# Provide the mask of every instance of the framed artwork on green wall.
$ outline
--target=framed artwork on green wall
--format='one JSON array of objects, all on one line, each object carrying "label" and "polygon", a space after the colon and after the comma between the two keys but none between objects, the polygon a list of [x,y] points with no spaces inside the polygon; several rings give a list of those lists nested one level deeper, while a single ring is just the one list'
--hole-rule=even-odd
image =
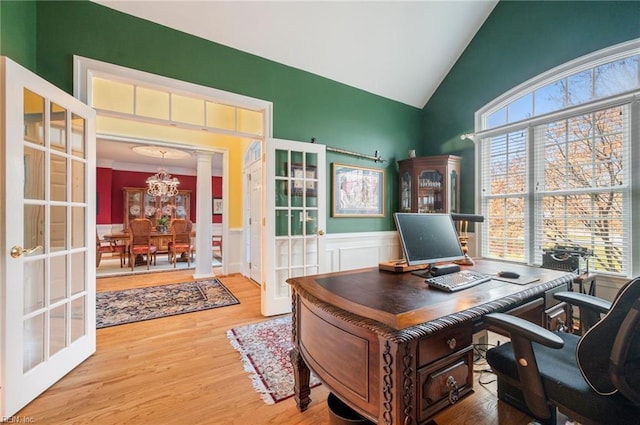
[{"label": "framed artwork on green wall", "polygon": [[332,217],[384,217],[384,195],[384,169],[369,168],[336,163],[332,163]]}]

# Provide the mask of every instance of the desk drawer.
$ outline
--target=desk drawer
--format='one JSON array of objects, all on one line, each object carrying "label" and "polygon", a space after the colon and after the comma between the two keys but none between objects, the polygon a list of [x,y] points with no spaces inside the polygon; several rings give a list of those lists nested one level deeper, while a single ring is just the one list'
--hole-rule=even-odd
[{"label": "desk drawer", "polygon": [[472,325],[470,324],[467,326],[459,326],[436,333],[420,340],[418,344],[418,367],[424,366],[432,362],[472,345]]},{"label": "desk drawer", "polygon": [[418,371],[419,393],[418,403],[419,407],[420,421],[428,419],[438,411],[447,406],[455,403],[463,396],[472,390],[473,381],[472,346],[468,347]]}]

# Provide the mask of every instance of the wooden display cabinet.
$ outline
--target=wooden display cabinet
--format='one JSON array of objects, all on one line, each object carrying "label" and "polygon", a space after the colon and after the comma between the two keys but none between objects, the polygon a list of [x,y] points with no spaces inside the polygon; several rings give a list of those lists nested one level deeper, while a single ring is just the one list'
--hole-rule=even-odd
[{"label": "wooden display cabinet", "polygon": [[153,226],[157,226],[158,211],[162,211],[160,215],[164,215],[169,217],[169,223],[172,219],[179,218],[190,218],[190,204],[191,190],[180,190],[175,197],[167,197],[164,201],[159,197],[154,197],[148,194],[146,188],[124,187],[123,192],[124,200],[123,231],[128,231],[129,221],[138,218],[149,218],[152,222]]},{"label": "wooden display cabinet", "polygon": [[460,211],[460,157],[451,155],[440,155],[436,156],[410,158],[398,161],[399,165],[399,212],[425,213],[454,213]]},{"label": "wooden display cabinet", "polygon": [[[163,200],[162,198],[149,195],[146,188],[124,187],[123,192],[124,200],[123,231],[127,233],[129,226],[129,221],[138,218],[147,218],[151,220],[154,227],[158,225],[157,221],[159,216],[158,211],[163,215],[168,216],[168,225],[174,218],[190,218],[190,202],[191,190],[180,190],[175,197],[168,197]],[[168,244],[172,238],[167,227],[167,237],[155,238],[155,242],[158,253],[164,253],[168,251]]]}]

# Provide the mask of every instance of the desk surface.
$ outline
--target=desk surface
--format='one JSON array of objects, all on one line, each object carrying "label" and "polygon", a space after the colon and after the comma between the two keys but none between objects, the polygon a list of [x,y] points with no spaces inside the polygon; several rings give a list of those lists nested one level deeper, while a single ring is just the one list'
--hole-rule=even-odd
[{"label": "desk surface", "polygon": [[474,317],[486,314],[487,310],[481,308],[489,303],[488,310],[495,311],[500,309],[496,303],[512,307],[539,294],[558,285],[556,278],[566,282],[568,278],[566,272],[486,260],[476,260],[476,265],[472,267],[464,267],[495,276],[499,271],[506,270],[519,272],[521,278],[513,281],[529,281],[535,277],[535,282],[524,285],[495,279],[461,291],[449,293],[429,288],[421,277],[406,273],[395,273],[374,268],[294,278],[288,280],[299,290],[305,291],[316,298],[350,313],[385,324],[395,330],[399,330],[466,311],[468,316]]}]

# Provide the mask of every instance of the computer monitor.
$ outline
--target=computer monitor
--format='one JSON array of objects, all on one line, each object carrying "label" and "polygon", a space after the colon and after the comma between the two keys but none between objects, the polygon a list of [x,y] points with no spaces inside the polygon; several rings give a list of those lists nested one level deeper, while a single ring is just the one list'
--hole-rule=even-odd
[{"label": "computer monitor", "polygon": [[458,237],[455,226],[449,214],[425,213],[395,213],[394,218],[399,234],[404,257],[408,265],[421,265],[425,264],[432,265],[436,263],[463,259],[464,255]]}]

